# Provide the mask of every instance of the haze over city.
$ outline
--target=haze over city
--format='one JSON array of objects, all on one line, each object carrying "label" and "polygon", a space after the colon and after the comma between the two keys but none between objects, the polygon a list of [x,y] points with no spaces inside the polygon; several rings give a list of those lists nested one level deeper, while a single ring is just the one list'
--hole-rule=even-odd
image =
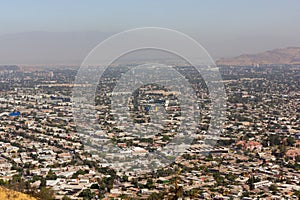
[{"label": "haze over city", "polygon": [[134,0],[129,2],[121,1],[91,1],[87,2],[66,0],[67,1],[31,1],[7,1],[1,3],[0,21],[1,25],[0,34],[0,56],[1,64],[20,64],[29,65],[62,64],[79,65],[90,50],[103,40],[116,33],[126,30],[139,27],[161,27],[174,29],[190,35],[206,48],[215,60],[247,53],[256,53],[277,48],[300,46],[300,27],[298,26],[300,2],[296,0],[281,1],[277,0],[266,0],[240,1],[236,0],[220,1],[215,0],[211,1],[156,1]]}]

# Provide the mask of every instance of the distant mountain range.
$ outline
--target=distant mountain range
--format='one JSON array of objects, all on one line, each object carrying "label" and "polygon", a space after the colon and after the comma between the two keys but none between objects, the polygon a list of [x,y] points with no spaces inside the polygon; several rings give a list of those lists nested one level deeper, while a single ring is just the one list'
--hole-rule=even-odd
[{"label": "distant mountain range", "polygon": [[217,61],[217,65],[234,65],[232,66],[239,65],[249,65],[270,64],[300,64],[300,47],[287,47],[289,48],[276,49],[267,51],[262,53],[254,54],[246,54],[242,55],[232,58],[223,58]]}]

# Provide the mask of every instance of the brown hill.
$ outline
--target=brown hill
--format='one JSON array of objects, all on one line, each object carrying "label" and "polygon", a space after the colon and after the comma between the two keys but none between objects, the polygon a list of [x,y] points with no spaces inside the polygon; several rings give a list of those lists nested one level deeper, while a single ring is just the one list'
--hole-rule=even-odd
[{"label": "brown hill", "polygon": [[29,195],[21,193],[11,190],[7,189],[3,187],[0,187],[0,199],[3,200],[38,200],[34,198],[29,196]]},{"label": "brown hill", "polygon": [[232,58],[224,58],[217,61],[218,66],[219,65],[247,65],[268,64],[300,64],[300,47],[287,47],[289,48],[278,49],[267,51],[262,53],[254,54],[247,54]]}]

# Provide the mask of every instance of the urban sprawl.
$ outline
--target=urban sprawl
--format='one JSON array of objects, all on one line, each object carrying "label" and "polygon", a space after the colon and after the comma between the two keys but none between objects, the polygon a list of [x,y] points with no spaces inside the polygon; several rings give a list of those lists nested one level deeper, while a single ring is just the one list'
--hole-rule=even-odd
[{"label": "urban sprawl", "polygon": [[[264,66],[219,66],[226,94],[226,112],[219,136],[207,139],[207,133],[210,123],[211,102],[205,84],[195,69],[189,66],[179,66],[173,67],[189,81],[197,96],[197,107],[200,111],[199,124],[187,124],[195,127],[196,137],[182,155],[166,166],[158,167],[151,171],[141,170],[130,173],[125,164],[123,171],[116,170],[109,164],[118,161],[113,159],[108,162],[103,157],[105,146],[97,146],[97,140],[105,140],[121,149],[126,156],[132,158],[154,152],[170,143],[175,136],[180,133],[180,122],[184,120],[177,92],[171,91],[167,88],[153,84],[144,85],[134,92],[128,101],[130,115],[122,115],[117,121],[114,117],[116,111],[111,107],[111,98],[117,82],[130,67],[126,66],[114,66],[107,69],[99,82],[95,99],[96,114],[95,119],[101,130],[89,129],[88,134],[81,132],[73,117],[72,90],[77,71],[75,67],[44,67],[38,68],[11,66],[0,66],[0,185],[43,199],[187,199],[300,199],[300,65],[266,65]],[[152,126],[157,132],[149,134],[141,128],[131,129],[121,128],[128,117],[139,126]],[[162,109],[165,113],[163,119],[154,120],[150,117]]]}]

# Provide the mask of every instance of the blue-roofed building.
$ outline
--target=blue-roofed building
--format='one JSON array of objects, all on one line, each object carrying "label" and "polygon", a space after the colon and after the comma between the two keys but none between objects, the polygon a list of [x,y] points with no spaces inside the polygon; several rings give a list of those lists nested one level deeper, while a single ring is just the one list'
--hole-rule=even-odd
[{"label": "blue-roofed building", "polygon": [[151,110],[151,106],[149,105],[147,105],[144,107],[145,111],[150,111]]},{"label": "blue-roofed building", "polygon": [[11,117],[20,116],[21,113],[19,111],[15,111],[13,112],[12,112],[8,115]]}]

